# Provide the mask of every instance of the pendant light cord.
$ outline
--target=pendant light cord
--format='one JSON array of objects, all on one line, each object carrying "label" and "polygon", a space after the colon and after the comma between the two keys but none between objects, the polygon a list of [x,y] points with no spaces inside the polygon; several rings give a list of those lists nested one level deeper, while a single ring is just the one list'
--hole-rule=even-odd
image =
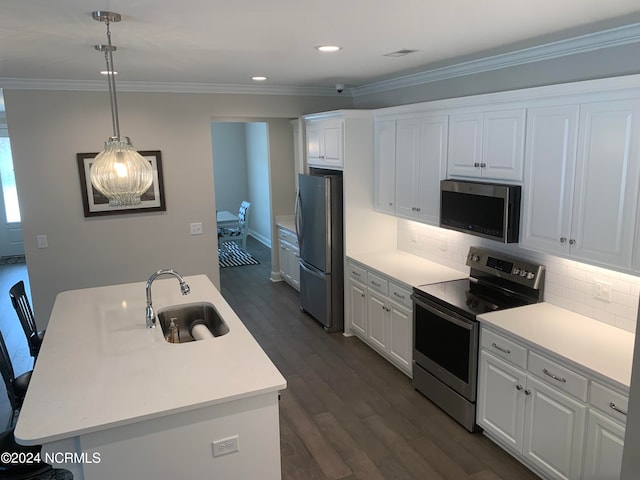
[{"label": "pendant light cord", "polygon": [[107,66],[107,73],[109,90],[114,136],[120,142],[120,135],[118,111],[115,78],[115,70],[112,53],[113,49],[111,41],[110,23],[108,19],[106,21],[108,47],[105,52],[105,58]]}]

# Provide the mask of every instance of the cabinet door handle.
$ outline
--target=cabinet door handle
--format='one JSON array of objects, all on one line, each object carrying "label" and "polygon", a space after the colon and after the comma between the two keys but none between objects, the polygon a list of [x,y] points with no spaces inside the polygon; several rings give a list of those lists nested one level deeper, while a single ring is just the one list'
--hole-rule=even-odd
[{"label": "cabinet door handle", "polygon": [[361,274],[355,271],[352,271],[352,275],[357,277],[361,277]]},{"label": "cabinet door handle", "polygon": [[561,382],[562,383],[566,383],[567,380],[565,378],[559,377],[555,375],[550,372],[545,368],[544,367],[543,372],[544,374],[552,378],[557,381]]},{"label": "cabinet door handle", "polygon": [[530,395],[531,393],[532,392],[528,389],[525,389],[524,391],[525,395]]},{"label": "cabinet door handle", "polygon": [[376,283],[376,282],[372,280],[370,283],[375,286],[377,287],[381,287],[381,284],[380,283]]},{"label": "cabinet door handle", "polygon": [[399,298],[404,300],[405,298],[405,296],[403,295],[398,294],[397,292],[393,292],[394,296],[398,297]]},{"label": "cabinet door handle", "polygon": [[419,212],[422,210],[418,207],[416,207],[416,211]]},{"label": "cabinet door handle", "polygon": [[609,407],[615,411],[627,416],[627,412],[617,407],[614,402],[610,402],[609,405]]},{"label": "cabinet door handle", "polygon": [[472,165],[476,168],[479,168],[480,167],[480,163],[478,162],[476,162]]},{"label": "cabinet door handle", "polygon": [[486,167],[486,163],[481,163],[480,166],[481,168],[485,168]]},{"label": "cabinet door handle", "polygon": [[361,297],[364,298],[366,295],[363,293],[361,293]]},{"label": "cabinet door handle", "polygon": [[570,239],[569,242],[570,245],[574,245],[576,244],[576,240],[574,239]]},{"label": "cabinet door handle", "polygon": [[566,237],[560,237],[560,239],[559,239],[561,244],[562,244],[566,243]]},{"label": "cabinet door handle", "polygon": [[510,354],[511,352],[510,350],[502,347],[493,342],[492,345],[492,347],[506,354]]},{"label": "cabinet door handle", "polygon": [[517,384],[516,387],[517,390],[520,391],[523,389],[523,386],[519,384]]},{"label": "cabinet door handle", "polygon": [[389,206],[393,206],[393,202],[389,202],[388,204]]}]

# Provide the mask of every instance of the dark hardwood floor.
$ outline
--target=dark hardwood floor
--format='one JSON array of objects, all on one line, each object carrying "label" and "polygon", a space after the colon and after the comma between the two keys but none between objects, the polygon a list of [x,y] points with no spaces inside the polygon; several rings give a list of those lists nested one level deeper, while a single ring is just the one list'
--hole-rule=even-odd
[{"label": "dark hardwood floor", "polygon": [[260,261],[260,265],[220,269],[222,293],[286,379],[289,386],[281,394],[280,411],[282,479],[338,479],[503,480],[538,479],[532,473],[481,434],[470,434],[420,394],[413,389],[410,379],[354,336],[346,337],[342,333],[327,334],[316,321],[299,310],[297,292],[283,282],[270,282],[270,250],[250,237],[247,250]]}]

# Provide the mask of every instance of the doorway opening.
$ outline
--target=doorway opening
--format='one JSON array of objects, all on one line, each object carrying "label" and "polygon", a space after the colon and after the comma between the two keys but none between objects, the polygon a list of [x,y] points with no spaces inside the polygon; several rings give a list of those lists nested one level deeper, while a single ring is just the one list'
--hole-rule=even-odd
[{"label": "doorway opening", "polygon": [[24,256],[24,245],[18,199],[10,141],[2,93],[0,89],[0,259],[20,256]]}]

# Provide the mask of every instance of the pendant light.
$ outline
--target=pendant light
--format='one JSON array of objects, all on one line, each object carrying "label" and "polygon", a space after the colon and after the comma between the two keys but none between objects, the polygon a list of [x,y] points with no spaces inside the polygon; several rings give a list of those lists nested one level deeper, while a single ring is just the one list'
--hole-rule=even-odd
[{"label": "pendant light", "polygon": [[91,167],[90,178],[92,185],[109,200],[109,206],[116,207],[137,205],[141,203],[141,197],[151,186],[153,179],[153,172],[150,163],[139,154],[133,147],[129,138],[120,136],[115,79],[116,72],[114,67],[112,54],[117,48],[111,44],[110,24],[121,21],[121,14],[105,11],[96,11],[92,13],[93,19],[106,24],[107,36],[107,44],[96,45],[95,49],[105,54],[106,67],[106,74],[108,82],[113,130],[113,134],[105,144],[104,150],[97,155]]}]

